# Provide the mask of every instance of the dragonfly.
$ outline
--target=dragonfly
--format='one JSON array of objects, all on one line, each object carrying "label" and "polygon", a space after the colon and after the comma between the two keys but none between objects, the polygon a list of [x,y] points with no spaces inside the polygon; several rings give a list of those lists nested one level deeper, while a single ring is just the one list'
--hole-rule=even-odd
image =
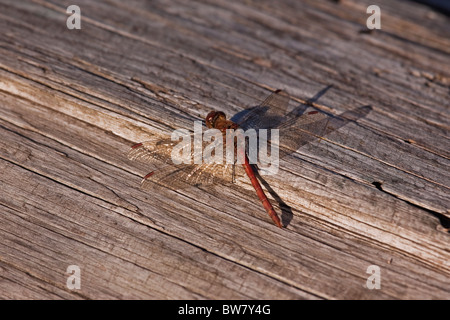
[{"label": "dragonfly", "polygon": [[[192,186],[229,184],[235,182],[236,176],[247,175],[264,209],[277,227],[284,227],[274,208],[265,193],[255,173],[259,166],[249,162],[248,149],[241,150],[244,161],[238,165],[235,161],[216,163],[195,163],[194,159],[207,147],[207,141],[202,141],[202,148],[195,148],[191,146],[188,157],[193,161],[174,162],[173,151],[179,141],[168,137],[163,138],[154,136],[150,140],[133,145],[127,155],[129,159],[139,161],[159,168],[158,170],[152,171],[143,177],[140,187],[145,190],[150,190],[160,185],[175,189],[182,189]],[[284,90],[275,90],[262,103],[248,110],[244,114],[228,119],[222,111],[212,110],[205,118],[206,128],[218,129],[223,135],[223,143],[226,144],[226,131],[232,129],[254,130],[265,129],[277,129],[279,133],[279,159],[294,152],[302,145],[318,139],[344,125],[349,121],[357,119],[367,114],[369,105],[349,113],[342,117],[335,117],[329,114],[317,110],[305,112],[304,108],[298,108],[288,111],[290,97]],[[240,152],[236,151],[235,156]]]}]

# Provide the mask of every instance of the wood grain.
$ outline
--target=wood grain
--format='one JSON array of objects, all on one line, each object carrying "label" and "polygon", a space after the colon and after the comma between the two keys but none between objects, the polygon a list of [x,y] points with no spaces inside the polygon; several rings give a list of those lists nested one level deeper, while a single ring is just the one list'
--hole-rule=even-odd
[{"label": "wood grain", "polygon": [[[367,7],[371,1],[160,1],[77,1],[82,17],[82,30],[68,30],[66,25],[68,1],[4,1],[0,2],[0,133],[1,190],[0,195],[0,298],[9,299],[450,299],[449,206],[450,185],[449,136],[450,38],[448,17],[418,3],[380,1],[382,29],[366,32]],[[156,185],[152,193],[139,190],[140,178],[152,169],[125,158],[129,147],[154,135],[167,136],[175,128],[193,129],[193,120],[201,120],[213,108],[232,116],[258,103],[275,89],[285,89],[292,97],[291,107],[310,107],[336,115],[370,104],[370,113],[301,148],[280,162],[280,174],[262,177],[267,194],[287,227],[281,230],[272,224],[256,197],[248,179],[239,179],[235,185],[190,188],[182,191]],[[81,270],[81,290],[70,290],[66,285],[68,265],[78,265]],[[380,266],[382,288],[370,290],[366,286],[369,265]]]}]

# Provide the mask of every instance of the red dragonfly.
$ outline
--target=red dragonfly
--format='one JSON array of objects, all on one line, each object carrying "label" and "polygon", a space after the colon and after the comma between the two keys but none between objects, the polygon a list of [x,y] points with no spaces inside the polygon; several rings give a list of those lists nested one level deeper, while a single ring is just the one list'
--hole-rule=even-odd
[{"label": "red dragonfly", "polygon": [[[294,152],[302,145],[319,138],[343,125],[349,120],[355,120],[368,112],[367,106],[358,110],[356,115],[350,114],[343,118],[336,118],[322,112],[314,111],[300,114],[298,108],[287,113],[290,99],[286,93],[280,90],[276,90],[264,100],[262,104],[249,110],[236,121],[227,120],[225,114],[219,111],[212,111],[206,116],[205,121],[207,128],[215,128],[222,132],[225,144],[225,133],[227,129],[279,129],[279,159]],[[239,171],[243,168],[264,207],[276,226],[284,227],[269,200],[265,194],[255,174],[254,168],[249,162],[247,155],[244,155],[244,161],[241,166],[226,162],[220,163],[195,163],[196,152],[203,152],[191,146],[189,157],[193,160],[187,163],[174,164],[172,150],[180,142],[167,138],[154,137],[153,139],[132,146],[127,158],[162,167],[158,170],[150,172],[142,180],[141,187],[148,190],[157,185],[162,185],[176,189],[180,189],[195,185],[202,185],[234,182],[235,176],[244,174]],[[208,145],[204,141],[203,149]]]}]

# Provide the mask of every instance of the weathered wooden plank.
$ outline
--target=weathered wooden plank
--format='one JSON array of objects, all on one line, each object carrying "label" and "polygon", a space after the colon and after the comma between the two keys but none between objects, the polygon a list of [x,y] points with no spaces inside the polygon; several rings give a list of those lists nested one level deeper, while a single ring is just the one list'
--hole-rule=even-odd
[{"label": "weathered wooden plank", "polygon": [[[7,157],[11,161],[18,162],[22,166],[28,167],[34,171],[36,171],[43,175],[51,177],[51,179],[68,185],[72,188],[83,191],[83,193],[92,194],[97,197],[104,198],[107,202],[119,207],[122,208],[126,205],[121,199],[129,198],[120,194],[123,192],[124,186],[118,181],[122,181],[133,180],[129,178],[120,178],[121,174],[120,172],[116,172],[113,176],[118,179],[108,182],[106,181],[111,179],[101,172],[105,173],[111,170],[101,169],[99,173],[88,173],[83,174],[91,177],[90,180],[97,180],[101,184],[105,183],[108,185],[107,189],[115,190],[113,193],[109,192],[104,193],[94,184],[87,186],[83,180],[77,177],[87,168],[81,164],[90,162],[89,167],[91,168],[95,167],[92,161],[83,160],[79,159],[80,155],[76,156],[75,157],[73,149],[69,149],[66,147],[61,148],[60,144],[63,143],[62,146],[68,144],[69,141],[74,141],[74,134],[72,134],[70,129],[79,127],[72,122],[79,122],[79,121],[61,114],[53,112],[49,109],[46,111],[38,106],[31,108],[26,106],[27,102],[22,100],[22,103],[17,104],[13,109],[18,114],[25,115],[20,118],[16,117],[16,123],[29,128],[37,128],[40,130],[46,129],[44,130],[50,134],[58,130],[52,127],[61,127],[62,123],[67,130],[66,134],[58,134],[53,137],[62,141],[60,143],[56,144],[47,139],[42,138],[30,137],[32,141],[41,141],[41,145],[45,139],[46,144],[50,143],[51,147],[55,149],[58,145],[57,152],[61,161],[60,165],[53,161],[53,166],[49,169],[45,164],[48,160],[47,155],[52,152],[43,150],[41,157],[37,152],[38,147],[33,147],[29,145],[30,141],[14,141],[11,137],[7,138],[10,133],[4,131],[1,135],[9,140],[8,145],[4,145],[3,150],[6,150],[7,154],[3,154],[2,157]],[[298,224],[292,225],[295,231],[304,235],[301,238],[296,240],[291,236],[289,237],[290,241],[296,241],[289,245],[284,244],[285,239],[280,238],[276,246],[277,250],[281,250],[280,254],[283,256],[289,256],[291,257],[290,261],[294,266],[290,265],[287,269],[287,265],[282,268],[282,270],[278,271],[274,274],[272,268],[279,270],[284,264],[282,261],[280,266],[277,262],[274,266],[274,256],[273,258],[268,257],[268,261],[272,261],[269,268],[266,262],[266,267],[264,267],[264,273],[268,273],[273,277],[280,277],[284,278],[284,281],[292,281],[289,275],[291,272],[287,270],[294,268],[298,273],[301,269],[296,268],[295,264],[298,263],[305,264],[304,257],[303,257],[302,261],[295,261],[296,259],[292,260],[294,252],[298,251],[296,243],[308,244],[307,246],[310,250],[305,250],[302,245],[302,255],[308,255],[308,252],[311,251],[309,254],[315,260],[319,259],[321,262],[329,265],[330,261],[335,261],[337,255],[344,255],[349,264],[344,268],[352,268],[354,273],[358,273],[359,270],[360,277],[363,275],[365,264],[369,263],[366,260],[368,247],[364,246],[360,249],[362,253],[357,254],[355,248],[353,248],[352,255],[356,254],[360,257],[354,257],[352,258],[343,253],[342,248],[337,251],[332,247],[336,247],[338,244],[334,236],[330,237],[329,235],[337,232],[341,233],[345,223],[349,221],[340,224],[339,226],[330,224],[330,221],[321,221],[320,218],[317,222],[317,217],[313,216],[307,218],[306,221],[312,219],[312,221],[307,222],[308,228],[306,226],[304,221],[302,221]],[[258,254],[254,256],[256,252],[262,253],[261,249],[256,248],[262,245],[256,241],[258,240],[251,240],[251,234],[247,233],[241,241],[236,239],[232,240],[231,239],[225,240],[230,236],[227,232],[223,233],[223,231],[216,240],[219,244],[212,244],[210,243],[206,244],[202,238],[204,234],[199,234],[198,240],[195,240],[200,245],[207,248],[216,254],[224,255],[227,251],[228,252],[225,256],[228,259],[241,263],[248,264],[248,267],[258,266],[258,269],[262,268],[262,261],[259,261]],[[173,230],[173,222],[176,221],[180,222],[182,212],[174,212],[173,218],[170,218],[171,223],[167,221],[160,224],[164,227],[160,229],[166,231],[164,232],[174,233],[178,236],[186,236],[186,232],[193,227],[195,228],[200,227],[197,231],[189,231],[189,241],[193,241],[195,233],[199,233],[207,225],[211,226],[208,228],[215,228],[210,224],[217,225],[217,221],[221,221],[221,230],[227,223],[227,219],[221,214],[217,217],[213,217],[212,221],[206,224],[208,217],[211,213],[205,212],[197,212],[190,210],[189,215],[199,215],[194,221],[184,219],[180,230]],[[166,205],[163,204],[160,210],[157,208],[160,206],[163,199],[153,196],[152,196],[149,203],[146,205],[128,205],[128,207],[139,207],[141,214],[147,215],[145,212],[150,213],[152,221],[153,220],[161,221],[163,215],[166,219],[171,214],[167,210],[171,207],[170,202]],[[240,192],[235,195],[227,193],[227,199],[220,199],[223,204],[228,203],[235,203],[242,197],[242,193]],[[107,137],[115,137],[113,136],[106,136],[102,137],[96,134],[95,130],[91,133],[98,138],[91,137],[88,141],[93,141],[92,145],[96,146],[100,149],[104,147],[100,142],[95,142],[95,139],[101,140]],[[200,197],[195,200],[192,198],[193,203],[189,204],[190,200],[186,204],[193,209],[193,204],[197,205],[196,210],[200,209],[203,201],[205,201],[205,206],[208,202],[208,200],[202,200]],[[320,241],[322,244],[325,240],[331,247],[327,250],[320,250],[323,252],[318,253],[317,241]],[[392,241],[396,241],[392,237],[392,235],[385,233],[386,238],[377,239],[378,241],[385,242],[385,246]],[[235,247],[230,253],[229,251],[233,247],[233,243],[240,243],[241,250],[247,253],[242,258],[242,253],[237,252]],[[330,275],[334,280],[339,282],[343,278],[348,278],[350,275],[336,275],[335,272]],[[47,128],[44,127],[45,121],[44,122],[45,116],[50,117],[55,120],[53,126],[47,124]],[[63,175],[62,173],[68,165],[73,172],[78,174],[73,176],[67,174]],[[301,288],[305,284],[302,282],[308,279],[300,276],[300,281],[294,281],[295,285]],[[320,230],[317,239],[311,242],[310,236],[317,232],[317,227]],[[308,270],[317,270],[318,266],[314,264],[312,261],[308,262],[313,264],[306,268]],[[20,146],[21,151],[7,151],[13,146]],[[388,255],[383,260],[385,264],[390,260],[389,255],[392,259],[392,254],[385,253]],[[275,253],[273,249],[266,248],[265,254],[266,256],[270,251],[272,256]],[[33,156],[21,156],[29,153],[23,150],[29,150],[33,150]],[[249,208],[249,210],[245,210],[246,206],[250,205],[250,202],[247,205],[243,206],[243,212],[250,212],[256,210]],[[393,259],[398,263],[404,264],[403,259],[396,257]],[[7,117],[12,120],[14,119],[14,111],[10,112]],[[397,250],[399,249],[407,251],[407,248],[403,248],[397,244],[394,246]],[[348,291],[343,291],[342,287],[337,286],[336,289],[348,295]],[[336,286],[337,282],[329,282],[332,280],[328,278],[325,280],[331,284],[331,285]],[[207,233],[209,234],[214,233],[216,238],[218,230],[212,231],[212,229]],[[231,221],[235,224],[229,227],[230,229],[237,228],[236,221]],[[323,288],[324,284],[316,280],[319,288]],[[326,234],[323,234],[323,228],[328,225],[328,229]],[[304,188],[303,193],[304,198],[311,199],[311,197],[306,195]],[[20,111],[21,106],[30,112],[29,113]],[[35,134],[23,132],[21,135],[28,135],[35,136]],[[103,142],[108,146],[113,144],[109,144],[110,138]],[[324,275],[331,270],[319,272],[323,277]],[[309,290],[314,287],[311,283],[308,283]],[[260,237],[262,236],[258,230],[255,236]],[[254,229],[255,227],[251,227],[248,225],[244,224],[244,227]],[[244,258],[250,254],[253,258],[248,261],[248,257]],[[134,193],[133,197],[137,197],[135,191],[129,191],[130,193]],[[9,132],[16,132],[21,130],[17,129],[17,128]],[[393,221],[402,223],[403,218],[398,220]],[[435,222],[430,221],[431,223],[431,227],[435,226]],[[131,183],[127,183],[129,188],[133,188]],[[252,207],[258,208],[258,205],[251,204]],[[231,215],[235,214],[232,212],[226,212],[227,214]],[[245,214],[239,217],[240,219],[245,218]],[[288,250],[289,253],[283,253],[284,250]],[[86,150],[90,150],[90,147],[86,146]],[[148,197],[144,192],[144,197],[148,199]],[[380,253],[379,248],[374,251]],[[356,295],[361,297],[361,292]],[[145,210],[146,206],[151,209]],[[362,284],[360,283],[354,287],[357,287]],[[37,193],[48,193],[42,191]],[[176,201],[180,203],[181,198]],[[350,244],[346,244],[346,246],[353,246]],[[433,259],[431,255],[427,258]],[[361,219],[361,213],[358,213],[358,214]],[[34,159],[30,163],[29,159]],[[165,192],[161,191],[161,196]],[[157,213],[161,210],[161,215]],[[352,211],[347,214],[352,215]],[[402,235],[407,235],[404,231]],[[7,101],[6,97],[2,100]],[[80,164],[75,163],[79,160]],[[282,258],[278,257],[275,261]],[[153,201],[157,199],[159,200],[157,202]],[[333,218],[331,215],[327,218]],[[88,223],[94,225],[97,223]],[[276,232],[274,235],[278,238]],[[422,228],[425,226],[421,223]],[[42,109],[41,113],[38,109]],[[69,164],[65,163],[69,160]],[[93,178],[96,176],[101,178]],[[148,219],[146,223],[150,223]],[[255,224],[254,220],[251,224]],[[356,232],[355,228],[352,232]],[[359,235],[356,237],[360,237],[363,235]],[[445,241],[444,237],[441,241]],[[358,282],[362,282],[361,278]],[[347,281],[345,285],[349,285]],[[297,215],[294,221],[297,220]],[[194,224],[189,226],[189,223]],[[226,246],[229,249],[225,250]],[[368,241],[366,240],[360,239],[363,241]],[[357,263],[358,267],[354,264]],[[95,154],[97,153],[93,152],[91,153]],[[57,168],[61,166],[61,169]],[[111,173],[107,174],[111,176]],[[131,215],[135,217],[137,215]],[[366,220],[367,223],[370,220]],[[102,231],[105,228],[101,228]],[[327,251],[331,249],[331,252]],[[295,276],[299,278],[299,275]],[[372,294],[369,291],[368,294]],[[200,208],[198,206],[200,203]],[[280,249],[284,247],[287,248]],[[430,271],[425,272],[429,273]],[[311,204],[309,204],[310,208]],[[151,226],[152,222],[150,222]],[[157,225],[159,225],[158,221]],[[356,259],[356,261],[352,260]]]},{"label": "weathered wooden plank", "polygon": [[[0,3],[2,38],[0,69],[2,164],[8,173],[1,176],[6,191],[2,194],[4,242],[0,261],[7,266],[5,288],[12,289],[3,297],[21,297],[16,283],[24,283],[28,274],[35,279],[24,287],[23,297],[72,297],[60,274],[67,263],[53,256],[63,251],[65,259],[81,256],[91,285],[82,289],[80,298],[442,298],[448,297],[449,254],[447,224],[449,192],[448,159],[448,87],[450,76],[448,65],[448,31],[440,27],[449,20],[437,14],[427,19],[427,10],[417,5],[410,10],[401,3],[382,2],[383,29],[369,34],[360,33],[365,23],[366,3],[347,1],[337,5],[327,1],[281,2],[246,2],[216,1],[208,3],[144,2],[80,2],[83,18],[82,32],[65,29],[65,3],[43,1],[21,2]],[[374,109],[367,117],[336,131],[326,140],[306,146],[283,162],[279,176],[263,178],[290,208],[282,214],[289,228],[281,231],[270,225],[247,180],[239,181],[235,187],[194,188],[180,192],[158,187],[150,194],[137,189],[139,177],[149,169],[126,160],[124,155],[131,143],[178,128],[192,128],[192,120],[200,119],[213,107],[232,115],[263,98],[271,88],[285,88],[299,105],[329,85],[333,86],[312,105],[335,115],[369,103]],[[373,263],[382,267],[382,290],[365,289],[366,268]],[[426,17],[422,27],[417,22],[418,17]],[[22,237],[33,245],[23,245]],[[113,284],[105,288],[105,278]],[[45,290],[34,289],[34,282]],[[376,190],[374,182],[385,191]],[[36,265],[47,266],[36,271]]]},{"label": "weathered wooden plank", "polygon": [[[363,180],[369,184],[373,182],[382,182],[385,189],[401,198],[446,215],[446,205],[448,198],[448,178],[445,173],[438,171],[440,167],[436,167],[435,162],[446,162],[445,158],[441,161],[439,156],[425,152],[412,145],[393,139],[385,138],[378,133],[373,133],[363,130],[363,137],[354,138],[353,143],[358,146],[364,140],[373,140],[372,144],[366,143],[362,152],[370,159],[366,161],[359,159],[359,168],[366,174]],[[133,125],[134,132],[128,129],[129,125],[116,121],[114,114],[110,114],[105,118],[104,112],[96,113],[90,112],[84,113],[85,108],[65,102],[56,105],[56,109],[81,117],[89,121],[98,121],[96,119],[104,119],[100,125],[114,132],[120,132],[123,136],[127,131],[133,138],[142,131]],[[337,164],[342,171],[342,162],[351,168],[355,165],[350,161],[353,156],[340,156]],[[345,138],[344,145],[348,148],[353,148],[349,143],[353,139],[349,138],[352,129],[344,128]],[[420,182],[425,185],[423,189],[416,188],[416,178],[425,178]],[[321,163],[338,156],[327,156],[322,153]],[[19,94],[29,97],[33,97],[22,89]],[[44,101],[42,94],[38,101],[44,104],[50,97]],[[146,133],[139,139],[135,137],[135,141],[145,140]],[[344,134],[340,133],[333,138],[339,138]],[[19,93],[16,87],[10,89]],[[433,192],[423,191],[431,188]],[[397,152],[390,152],[393,147]],[[382,168],[387,164],[387,170]],[[7,84],[11,87],[13,82]],[[381,163],[372,165],[378,161]],[[348,174],[353,178],[354,174]],[[420,169],[410,170],[417,167]],[[412,157],[417,158],[416,162]],[[420,193],[421,197],[417,198]]]},{"label": "weathered wooden plank", "polygon": [[[395,181],[391,181],[392,173],[387,176],[383,176],[379,177],[376,176],[372,177],[370,182],[376,182],[380,181],[384,183],[384,188],[393,194],[401,198],[414,203],[418,205],[423,206],[428,209],[436,211],[443,215],[447,214],[447,208],[446,204],[448,201],[448,197],[445,196],[448,194],[448,188],[443,188],[441,192],[436,197],[433,193],[434,201],[430,201],[430,199],[423,198],[418,201],[418,195],[424,194],[422,190],[414,187],[414,184],[410,187],[405,187],[401,182],[399,185],[398,181],[404,181],[404,179],[396,179]],[[371,147],[372,151],[376,151],[379,149],[384,157],[381,160],[391,165],[396,165],[402,170],[406,170],[407,172],[419,177],[419,178],[424,177],[429,180],[430,179],[432,184],[438,184],[438,189],[440,188],[439,185],[448,185],[448,177],[440,175],[440,181],[436,181],[432,173],[430,176],[429,172],[425,171],[421,168],[419,170],[415,170],[411,172],[411,167],[410,163],[413,162],[414,166],[412,167],[417,167],[416,162],[411,161],[409,158],[398,152],[392,153],[388,151],[385,151],[385,148],[379,146],[379,141],[377,141],[377,145]],[[413,150],[407,150],[407,152],[410,156],[421,152],[420,148],[417,148],[416,144],[421,138],[417,137],[409,138],[409,136],[403,135],[403,138],[395,133],[394,132],[395,136],[390,139],[388,137],[388,142],[391,142],[405,144],[401,141],[414,142],[414,146]],[[386,129],[381,129],[382,134],[385,134],[390,131],[398,127],[398,123],[393,123],[391,124],[387,122],[385,117],[386,113],[384,113],[383,120],[379,119],[371,120],[371,125],[380,122],[384,123],[384,127],[389,127],[389,131]],[[431,159],[428,160],[432,163],[429,164],[422,158],[420,162],[425,168],[429,169],[434,167],[434,162],[437,160]],[[160,56],[153,57],[152,61],[156,61],[155,65],[160,65],[166,59],[161,59],[161,53],[158,49],[158,55]],[[105,69],[111,69],[114,62],[117,66],[118,61],[114,61],[114,57],[110,57],[113,58],[105,65]],[[436,135],[432,133],[428,139],[428,145],[425,147],[429,150],[431,141],[436,139]],[[119,82],[118,88],[123,92],[122,87],[126,79],[122,79],[120,80],[114,79],[114,81]],[[199,116],[206,114],[208,108],[203,108],[197,112],[196,111],[196,115]],[[381,97],[387,96],[391,98],[392,94],[386,94],[386,92],[378,92],[376,96]],[[193,106],[197,106],[191,103],[187,105],[186,112],[191,112]],[[371,86],[368,82],[365,86],[369,94],[373,92]],[[138,50],[146,53],[156,51],[148,49],[140,48]],[[102,98],[106,100],[110,100],[111,93],[106,94]],[[442,145],[443,141],[444,143],[449,139],[440,139],[439,142],[436,142],[437,145]],[[173,101],[172,102],[178,103],[182,106],[185,100],[183,97],[183,100]],[[191,70],[186,70],[186,67],[183,67],[185,73],[193,74]],[[83,40],[78,40],[78,44],[77,42],[72,45],[77,46],[81,44]],[[166,90],[170,90],[159,84],[157,87]],[[154,111],[155,114],[159,114],[160,109],[156,108]],[[177,119],[177,123],[183,124],[183,119]],[[88,64],[89,72],[95,72]],[[175,81],[177,87],[181,85],[180,81]],[[158,80],[155,79],[155,81],[163,82],[158,74]],[[429,131],[425,128],[419,132],[421,133]],[[395,144],[390,146],[392,148],[399,149]],[[63,73],[66,74],[71,74],[70,69]],[[118,55],[118,59],[123,59],[123,55]],[[172,119],[177,116],[167,115]],[[405,87],[405,83],[401,83],[403,89]],[[94,12],[94,10],[89,10],[89,7],[87,7],[89,12]],[[88,81],[84,75],[83,77],[84,81]],[[390,112],[386,115],[392,116],[392,112]],[[378,87],[384,88],[387,86],[383,85]],[[394,118],[393,121],[398,121],[398,118]],[[377,157],[376,153],[375,155],[368,154],[371,156]],[[140,79],[134,76],[132,79]],[[63,84],[67,82],[67,80],[63,80]],[[438,103],[444,103],[444,101],[435,102]],[[410,148],[412,146],[407,145],[406,148]],[[388,156],[394,157],[390,160]],[[116,88],[109,88],[116,91]],[[440,95],[432,95],[438,97],[442,95]],[[175,122],[174,120],[171,120],[170,123]],[[445,146],[443,150],[448,150]],[[153,67],[148,67],[153,69],[157,67]],[[99,79],[93,79],[95,82]],[[392,80],[389,85],[392,86]],[[172,55],[172,51],[168,53]],[[246,67],[246,65],[242,65],[242,67]],[[402,113],[402,117],[404,117],[404,113]],[[138,71],[133,70],[133,73]],[[75,79],[70,79],[71,82]],[[151,89],[155,87],[150,86]],[[151,108],[149,113],[151,115]],[[221,90],[214,90],[217,91],[223,91]],[[194,42],[194,39],[190,39]],[[61,68],[65,68],[62,65]],[[62,76],[59,73],[58,76]],[[164,98],[163,101],[167,101]],[[407,124],[408,126],[413,124]],[[443,151],[445,155],[446,151]],[[363,61],[366,62],[365,58]],[[391,65],[389,68],[392,69]],[[101,76],[104,77],[103,73]],[[82,84],[79,85],[81,88]],[[138,65],[137,67],[141,69]],[[413,102],[416,104],[418,102]],[[164,118],[167,117],[163,115]],[[416,92],[417,90],[412,91]],[[426,116],[429,118],[429,115]],[[79,76],[76,78],[80,78]]]},{"label": "weathered wooden plank", "polygon": [[[268,288],[277,298],[313,298],[315,297],[267,277],[267,281],[264,285],[260,273],[249,270],[229,261],[219,258],[204,250],[158,232],[132,220],[111,204],[88,196],[55,182],[48,183],[48,179],[19,167],[2,161],[2,169],[7,172],[2,178],[2,184],[7,185],[8,189],[2,196],[2,202],[7,205],[2,210],[2,255],[11,255],[9,262],[14,265],[19,265],[35,278],[51,283],[57,288],[64,289],[66,278],[65,271],[68,265],[75,264],[82,269],[82,298],[173,298],[232,297],[242,299],[264,297]],[[78,292],[74,290],[72,298],[78,296]],[[4,269],[12,272],[9,266]],[[241,280],[246,279],[245,286]],[[5,289],[9,291],[8,284]]]},{"label": "weathered wooden plank", "polygon": [[0,290],[3,299],[72,299],[82,298],[81,297],[68,293],[68,292],[57,287],[52,283],[34,277],[26,270],[21,270],[14,266],[2,262],[0,269],[1,273]]}]

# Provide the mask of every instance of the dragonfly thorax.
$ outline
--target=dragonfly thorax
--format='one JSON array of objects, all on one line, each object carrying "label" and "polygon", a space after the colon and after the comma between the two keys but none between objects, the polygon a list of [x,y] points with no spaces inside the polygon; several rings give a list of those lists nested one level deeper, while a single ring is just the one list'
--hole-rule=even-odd
[{"label": "dragonfly thorax", "polygon": [[238,129],[239,125],[231,121],[226,119],[226,115],[223,112],[219,111],[212,111],[206,116],[205,120],[207,128],[213,128],[218,129],[224,132],[228,129]]}]

